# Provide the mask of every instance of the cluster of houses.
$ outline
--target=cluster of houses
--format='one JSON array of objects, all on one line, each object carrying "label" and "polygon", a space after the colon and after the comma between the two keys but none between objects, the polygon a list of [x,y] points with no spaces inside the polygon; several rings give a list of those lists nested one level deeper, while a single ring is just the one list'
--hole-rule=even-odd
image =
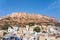
[{"label": "cluster of houses", "polygon": [[[59,34],[60,30],[59,33],[57,30],[52,29],[55,28],[55,29],[58,28],[54,25],[50,26],[52,25],[47,26],[45,25],[36,25],[32,26],[26,25],[26,27],[18,27],[17,25],[10,27],[8,27],[8,30],[0,30],[0,37],[6,37],[4,34],[4,33],[9,34],[8,37],[9,35],[12,36],[15,34],[19,37],[24,35],[25,33],[27,38],[28,37],[31,36],[32,33],[34,35],[41,34],[41,32],[44,33],[48,33],[48,37],[50,32],[49,31],[53,32],[51,33],[56,33],[57,35],[57,31],[59,35],[60,35],[60,32]],[[34,31],[35,26],[36,27],[39,27],[40,28],[40,32],[37,33],[38,32]],[[59,31],[60,29],[58,27]],[[49,30],[49,28],[50,28],[50,29]],[[46,34],[46,36],[47,36],[47,35]]]}]

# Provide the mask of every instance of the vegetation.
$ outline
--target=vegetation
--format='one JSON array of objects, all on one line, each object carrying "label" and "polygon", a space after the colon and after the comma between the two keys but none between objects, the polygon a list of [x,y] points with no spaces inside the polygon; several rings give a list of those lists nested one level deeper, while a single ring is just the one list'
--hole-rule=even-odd
[{"label": "vegetation", "polygon": [[33,31],[38,32],[40,32],[40,28],[38,26],[34,28]]},{"label": "vegetation", "polygon": [[4,19],[10,20],[12,18],[10,17],[6,18]]},{"label": "vegetation", "polygon": [[36,23],[33,22],[30,22],[26,25],[32,26]]},{"label": "vegetation", "polygon": [[6,24],[2,27],[0,28],[3,30],[9,29],[7,28],[10,27],[10,25],[8,24]]},{"label": "vegetation", "polygon": [[60,23],[56,23],[55,26],[60,26]]},{"label": "vegetation", "polygon": [[42,24],[40,23],[42,22],[39,22],[35,24],[39,25]]}]

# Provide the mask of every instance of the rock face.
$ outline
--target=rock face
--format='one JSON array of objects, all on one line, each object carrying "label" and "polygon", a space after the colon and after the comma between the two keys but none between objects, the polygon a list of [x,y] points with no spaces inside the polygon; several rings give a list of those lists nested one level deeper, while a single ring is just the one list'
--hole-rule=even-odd
[{"label": "rock face", "polygon": [[0,25],[7,24],[5,23],[12,24],[17,24],[26,23],[33,22],[37,23],[44,22],[53,22],[51,23],[56,22],[58,21],[54,18],[43,15],[39,14],[32,13],[32,14],[27,13],[23,12],[15,12],[6,16],[4,16],[1,18],[0,19]]}]

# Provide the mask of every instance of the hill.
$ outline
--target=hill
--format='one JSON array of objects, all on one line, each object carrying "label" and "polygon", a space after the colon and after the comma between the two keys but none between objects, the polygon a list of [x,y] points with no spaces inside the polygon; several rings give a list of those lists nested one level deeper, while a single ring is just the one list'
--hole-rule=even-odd
[{"label": "hill", "polygon": [[32,13],[32,14],[24,12],[14,12],[11,14],[9,14],[0,18],[0,26],[4,26],[5,24],[14,25],[19,25],[19,26],[24,24],[28,24],[29,22],[36,23],[56,23],[57,21],[55,18],[46,16],[45,15]]}]

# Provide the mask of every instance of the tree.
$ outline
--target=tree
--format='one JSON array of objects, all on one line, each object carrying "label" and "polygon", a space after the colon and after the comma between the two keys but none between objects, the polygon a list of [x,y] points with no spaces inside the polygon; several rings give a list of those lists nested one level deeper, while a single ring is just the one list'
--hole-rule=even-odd
[{"label": "tree", "polygon": [[34,28],[33,31],[38,32],[40,32],[40,26],[39,28],[38,26]]},{"label": "tree", "polygon": [[8,24],[6,24],[0,29],[4,30],[9,29],[7,28],[11,26]]},{"label": "tree", "polygon": [[9,20],[12,18],[10,17],[4,19]]},{"label": "tree", "polygon": [[33,22],[30,22],[26,25],[32,26],[36,23]]},{"label": "tree", "polygon": [[60,26],[60,23],[56,23],[55,26]]}]

